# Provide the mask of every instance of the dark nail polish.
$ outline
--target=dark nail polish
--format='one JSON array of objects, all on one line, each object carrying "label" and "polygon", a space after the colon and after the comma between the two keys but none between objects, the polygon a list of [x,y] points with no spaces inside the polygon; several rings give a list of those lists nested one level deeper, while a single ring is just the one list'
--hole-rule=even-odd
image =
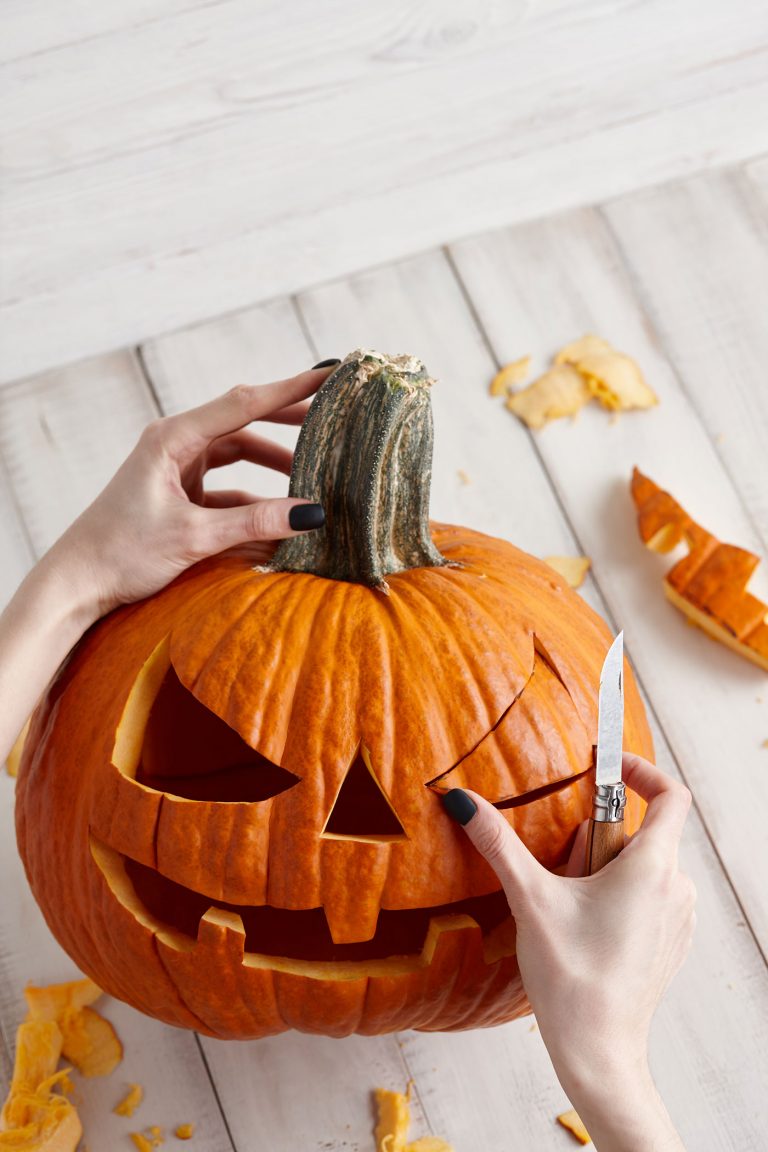
[{"label": "dark nail polish", "polygon": [[462,825],[466,825],[470,821],[477,811],[477,806],[468,794],[461,788],[454,788],[441,797],[444,807],[450,816]]},{"label": "dark nail polish", "polygon": [[312,369],[319,369],[334,366],[340,364],[341,360],[337,358],[329,358],[331,359],[326,359],[314,365]]},{"label": "dark nail polish", "polygon": [[321,528],[325,522],[324,510],[321,504],[315,503],[307,503],[309,504],[294,505],[289,512],[289,527],[295,531],[304,531]]}]

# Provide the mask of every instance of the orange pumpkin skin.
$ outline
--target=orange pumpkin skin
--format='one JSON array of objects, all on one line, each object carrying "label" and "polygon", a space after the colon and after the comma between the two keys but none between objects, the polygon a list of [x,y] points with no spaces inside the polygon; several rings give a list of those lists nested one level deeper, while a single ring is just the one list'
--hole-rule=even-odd
[{"label": "orange pumpkin skin", "polygon": [[[436,527],[433,539],[446,557],[463,561],[463,569],[419,569],[391,577],[389,598],[364,587],[301,574],[257,574],[246,553],[199,564],[153,600],[119,610],[92,629],[72,655],[34,719],[18,781],[18,835],[31,886],[56,937],[83,970],[108,992],[161,1019],[221,1037],[254,1037],[293,1028],[339,1035],[417,1028],[447,1029],[496,1024],[528,1011],[514,954],[485,964],[479,928],[442,932],[431,964],[403,974],[329,980],[243,964],[243,936],[225,923],[206,923],[197,944],[140,922],[114,895],[89,850],[89,833],[115,851],[134,857],[179,883],[230,904],[265,904],[294,909],[323,907],[340,940],[365,940],[380,910],[430,907],[498,891],[497,877],[444,812],[430,781],[440,776],[440,788],[467,785],[496,803],[575,775],[573,785],[503,812],[531,850],[550,869],[565,862],[577,825],[591,813],[591,751],[597,732],[597,684],[610,633],[606,626],[551,568],[504,542],[453,527]],[[112,764],[116,729],[135,680],[156,646],[170,633],[170,656],[178,675],[203,703],[267,756],[301,778],[297,786],[258,804],[173,800],[125,777]],[[367,742],[373,767],[409,840],[382,844],[322,839],[320,834],[360,738]],[[633,677],[626,675],[625,747],[650,757],[651,737]],[[626,819],[629,833],[639,826],[643,803],[630,791]],[[515,721],[516,759],[499,753],[500,740]],[[536,650],[538,644],[558,671],[559,681]]]},{"label": "orange pumpkin skin", "polygon": [[[507,543],[463,528],[432,525],[432,543],[452,566],[416,567],[388,575],[389,592],[311,573],[255,570],[258,552],[247,547],[196,565],[156,597],[115,612],[95,626],[72,652],[34,717],[18,774],[17,833],[31,887],[55,936],[77,964],[105,990],[157,1018],[221,1038],[257,1038],[293,1028],[336,1036],[404,1029],[449,1030],[498,1024],[529,1012],[515,955],[514,926],[495,874],[441,807],[440,791],[469,786],[497,805],[539,861],[552,870],[565,863],[578,826],[591,812],[599,676],[611,635],[606,625],[551,568]],[[192,710],[162,720],[159,694],[169,667],[200,708],[194,723],[226,724],[253,752],[253,765],[226,777],[240,788],[253,775],[283,772],[292,785],[262,800],[240,799],[215,785],[199,800],[136,779],[150,759],[150,726],[164,725],[164,741]],[[364,824],[336,831],[337,799],[361,751],[402,832],[386,835]],[[625,677],[625,748],[652,757],[651,732],[630,670]],[[628,834],[640,826],[645,804],[629,791],[626,818]],[[183,754],[195,759],[194,739]]]}]

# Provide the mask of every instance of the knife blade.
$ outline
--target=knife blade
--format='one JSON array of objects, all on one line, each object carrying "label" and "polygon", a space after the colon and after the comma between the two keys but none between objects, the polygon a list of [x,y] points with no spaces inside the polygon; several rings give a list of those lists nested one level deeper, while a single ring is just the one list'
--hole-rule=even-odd
[{"label": "knife blade", "polygon": [[623,682],[623,630],[615,638],[605,658],[600,679],[598,707],[598,739],[596,755],[595,789],[592,815],[589,822],[586,852],[586,874],[590,875],[598,871],[619,854],[624,845],[624,810],[626,802],[626,792],[622,777],[622,754],[624,703]]}]

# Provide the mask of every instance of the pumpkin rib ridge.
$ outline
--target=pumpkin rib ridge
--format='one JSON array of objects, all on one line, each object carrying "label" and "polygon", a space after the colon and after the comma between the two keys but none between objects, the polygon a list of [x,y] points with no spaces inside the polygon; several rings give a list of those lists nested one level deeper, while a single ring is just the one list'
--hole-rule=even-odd
[{"label": "pumpkin rib ridge", "polygon": [[157,937],[153,934],[152,941],[155,954],[171,985],[175,991],[182,1006],[199,1025],[198,1031],[214,1038],[219,1038],[218,1033],[192,1009],[179,988],[177,983],[167,965],[158,946]]},{"label": "pumpkin rib ridge", "polygon": [[461,765],[466,760],[475,753],[486,740],[492,736],[508,716],[512,708],[516,705],[531,682],[535,669],[535,663],[527,680],[515,697],[496,722],[473,746],[452,765],[436,777],[426,782],[425,787],[431,788]]},{"label": "pumpkin rib ridge", "polygon": [[[431,639],[432,635],[440,635],[443,618],[438,607],[435,607],[427,591],[413,582],[407,586],[406,603],[414,618],[420,621],[422,617],[407,602],[409,597],[416,599],[422,607],[426,607],[429,618],[437,627],[419,628],[420,634],[427,633],[430,638],[430,648],[434,661],[431,667],[442,668],[445,663]],[[455,576],[451,578],[448,569],[435,569],[429,571],[450,579],[452,608],[461,610],[461,599],[471,598],[473,609],[484,617],[484,621],[491,626],[486,632],[500,632],[499,623],[495,616],[472,596],[468,596],[466,587],[458,588]],[[473,666],[468,658],[466,646],[460,643],[451,646],[451,655],[460,657],[463,668],[461,679],[463,683],[470,683],[475,689],[477,680],[477,665]],[[475,691],[473,698],[484,710],[483,732],[487,735],[490,726],[494,726],[501,717],[494,718],[489,708],[487,700],[479,691]],[[528,673],[529,679],[533,666],[533,658],[530,659]],[[519,629],[520,633],[524,635],[524,629]],[[533,656],[533,647],[531,643],[531,656]]]}]

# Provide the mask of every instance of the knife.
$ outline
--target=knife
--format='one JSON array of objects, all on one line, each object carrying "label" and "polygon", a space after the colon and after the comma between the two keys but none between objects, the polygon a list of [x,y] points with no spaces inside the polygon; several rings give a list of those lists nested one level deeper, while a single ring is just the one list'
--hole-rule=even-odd
[{"label": "knife", "polygon": [[590,875],[598,871],[615,858],[624,847],[624,811],[626,803],[626,792],[622,777],[622,754],[624,705],[623,682],[623,630],[615,638],[604,661],[600,679],[598,711],[598,739],[596,755],[596,785],[593,800],[593,812],[589,822],[586,853],[586,874]]}]

